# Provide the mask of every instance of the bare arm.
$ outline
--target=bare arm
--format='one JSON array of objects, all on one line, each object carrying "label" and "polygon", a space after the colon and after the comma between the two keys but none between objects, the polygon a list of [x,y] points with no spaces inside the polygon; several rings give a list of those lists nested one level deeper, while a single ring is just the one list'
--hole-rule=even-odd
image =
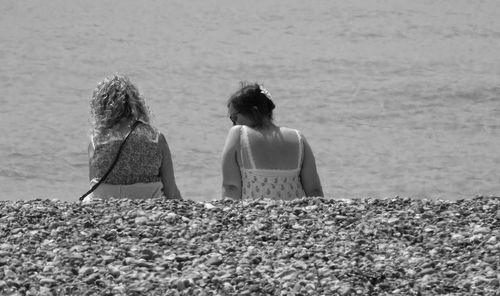
[{"label": "bare arm", "polygon": [[160,169],[160,174],[161,180],[163,184],[163,191],[167,199],[183,199],[178,188],[175,181],[172,158],[168,144],[163,134],[160,133],[159,140],[160,147],[162,155],[162,163]]},{"label": "bare arm", "polygon": [[312,150],[305,137],[302,137],[304,146],[304,157],[303,161],[300,175],[303,188],[305,192],[306,196],[318,196],[322,197],[324,196],[319,176],[317,170],[314,156]]},{"label": "bare arm", "polygon": [[242,182],[241,175],[239,167],[237,160],[237,152],[240,146],[239,142],[240,140],[240,126],[233,126],[229,131],[226,140],[222,155],[222,173],[223,177],[222,184],[222,198],[230,198],[240,200],[242,194],[241,190]]}]

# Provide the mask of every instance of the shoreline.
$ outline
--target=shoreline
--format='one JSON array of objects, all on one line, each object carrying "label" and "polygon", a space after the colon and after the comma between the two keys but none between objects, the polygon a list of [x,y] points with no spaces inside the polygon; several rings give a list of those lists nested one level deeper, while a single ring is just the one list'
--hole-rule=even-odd
[{"label": "shoreline", "polygon": [[306,198],[290,201],[275,201],[263,200],[239,202],[234,201],[120,200],[95,201],[88,204],[49,200],[0,201],[0,268],[4,276],[0,278],[0,294],[39,295],[328,295],[428,294],[467,295],[473,294],[498,295],[500,288],[500,197],[478,197],[468,200],[422,200],[398,197],[390,199],[360,199],[344,200],[320,198]]}]

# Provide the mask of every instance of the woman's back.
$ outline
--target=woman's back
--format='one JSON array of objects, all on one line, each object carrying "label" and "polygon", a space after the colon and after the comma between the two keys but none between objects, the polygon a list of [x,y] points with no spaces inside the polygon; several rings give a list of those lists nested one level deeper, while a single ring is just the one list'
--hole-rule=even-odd
[{"label": "woman's back", "polygon": [[[302,157],[302,150],[301,137],[299,132],[295,130],[283,127],[279,127],[275,126],[270,129],[258,130],[243,126],[242,129],[242,137],[243,145],[248,148],[248,153],[242,153],[243,159],[243,165],[245,168],[269,170],[295,170],[300,168]],[[253,157],[253,166],[252,164]]]},{"label": "woman's back", "polygon": [[305,195],[300,179],[300,172],[302,160],[302,144],[300,135],[297,131],[284,128],[275,127],[267,130],[260,130],[252,129],[246,126],[241,126],[240,144],[241,148],[240,154],[241,156],[242,196],[243,199],[267,198],[274,199],[290,199],[299,198]]},{"label": "woman's back", "polygon": [[[132,133],[128,139],[121,153],[115,166],[104,182],[108,184],[117,184],[124,185],[138,183],[147,183],[160,181],[160,168],[162,161],[162,156],[159,145],[159,132],[148,124],[140,124]],[[126,134],[121,130],[112,130],[107,134],[92,137],[91,143],[93,150],[90,160],[90,165],[95,177],[99,178],[103,176],[109,168],[114,160],[123,141]]]},{"label": "woman's back", "polygon": [[90,106],[92,121],[92,131],[91,142],[88,147],[89,163],[89,177],[91,188],[82,198],[92,192],[95,198],[151,198],[160,197],[163,193],[166,198],[183,199],[176,185],[171,154],[165,136],[150,124],[150,113],[137,87],[124,75],[115,74],[102,80],[94,90],[90,99]]}]

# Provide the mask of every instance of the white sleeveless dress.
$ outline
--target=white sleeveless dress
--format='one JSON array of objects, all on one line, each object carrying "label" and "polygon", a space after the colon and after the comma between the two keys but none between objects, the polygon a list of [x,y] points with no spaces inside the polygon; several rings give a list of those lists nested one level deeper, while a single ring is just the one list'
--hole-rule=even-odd
[{"label": "white sleeveless dress", "polygon": [[303,157],[303,142],[299,131],[295,130],[297,137],[299,148],[299,152],[297,162],[297,167],[294,169],[260,169],[256,168],[248,135],[248,126],[242,126],[240,133],[240,138],[242,165],[240,168],[242,179],[242,199],[258,199],[262,198],[280,200],[289,200],[303,197],[305,194],[300,179],[300,174]]}]

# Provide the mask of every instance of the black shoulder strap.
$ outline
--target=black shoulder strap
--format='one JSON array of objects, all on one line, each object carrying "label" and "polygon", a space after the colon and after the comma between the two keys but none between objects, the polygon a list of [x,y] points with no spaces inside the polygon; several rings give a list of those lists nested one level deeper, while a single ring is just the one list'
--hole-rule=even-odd
[{"label": "black shoulder strap", "polygon": [[131,129],[121,144],[118,151],[116,156],[113,162],[106,173],[103,176],[97,183],[92,186],[93,187],[78,199],[82,202],[84,198],[90,194],[105,180],[116,164],[123,148],[126,142],[130,135],[140,122],[141,121],[137,121],[132,125]]}]

